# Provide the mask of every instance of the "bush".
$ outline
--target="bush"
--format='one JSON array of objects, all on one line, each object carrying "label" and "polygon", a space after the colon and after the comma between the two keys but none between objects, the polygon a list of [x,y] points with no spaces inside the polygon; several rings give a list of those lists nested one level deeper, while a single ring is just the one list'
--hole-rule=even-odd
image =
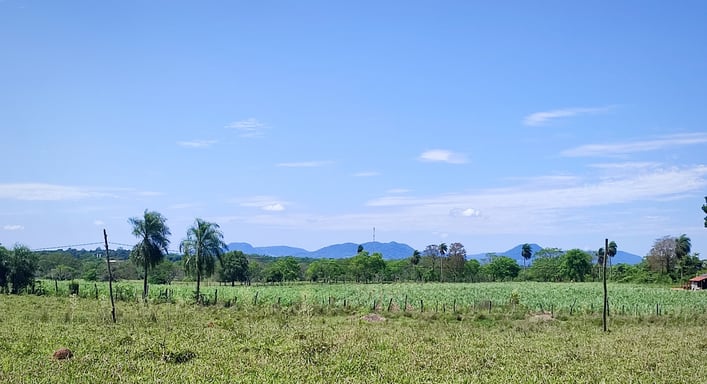
[{"label": "bush", "polygon": [[69,284],[69,294],[72,295],[79,295],[79,283],[76,281],[71,281]]}]

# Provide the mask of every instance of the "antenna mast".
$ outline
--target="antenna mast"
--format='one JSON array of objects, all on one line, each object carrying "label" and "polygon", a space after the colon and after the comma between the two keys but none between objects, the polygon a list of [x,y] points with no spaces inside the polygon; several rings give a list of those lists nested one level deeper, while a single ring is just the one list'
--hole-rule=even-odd
[{"label": "antenna mast", "polygon": [[375,242],[375,227],[373,227],[373,242]]}]

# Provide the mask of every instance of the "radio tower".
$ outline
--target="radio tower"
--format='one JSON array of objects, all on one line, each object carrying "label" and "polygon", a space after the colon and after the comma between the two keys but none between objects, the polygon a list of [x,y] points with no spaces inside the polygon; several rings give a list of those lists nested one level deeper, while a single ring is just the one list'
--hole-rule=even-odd
[{"label": "radio tower", "polygon": [[373,227],[373,242],[375,242],[375,227]]}]

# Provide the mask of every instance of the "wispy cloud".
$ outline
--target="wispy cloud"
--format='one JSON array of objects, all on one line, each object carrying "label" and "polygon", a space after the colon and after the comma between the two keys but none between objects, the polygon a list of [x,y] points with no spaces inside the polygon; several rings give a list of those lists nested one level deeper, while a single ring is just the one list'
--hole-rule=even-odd
[{"label": "wispy cloud", "polygon": [[533,113],[525,117],[523,121],[525,125],[534,126],[538,126],[547,124],[556,119],[589,114],[604,113],[610,111],[613,107],[610,106],[606,107],[580,108],[570,108],[547,111]]},{"label": "wispy cloud", "polygon": [[652,151],[683,146],[707,143],[707,133],[688,133],[684,134],[678,134],[659,137],[654,139],[646,140],[633,141],[618,143],[592,144],[584,145],[562,151],[561,155],[567,157],[587,157],[610,156],[624,155],[634,153]]},{"label": "wispy cloud", "polygon": [[25,227],[21,225],[13,224],[11,225],[5,225],[3,226],[3,230],[10,231],[17,231],[24,230]]},{"label": "wispy cloud", "polygon": [[268,127],[254,118],[250,118],[244,120],[233,122],[225,127],[237,130],[240,132],[240,137],[249,138],[253,138],[260,137],[264,136],[265,131]]},{"label": "wispy cloud", "polygon": [[550,186],[546,188],[537,187],[528,189],[526,184],[511,188],[489,190],[473,194],[451,194],[421,198],[389,196],[369,201],[368,206],[432,206],[447,207],[450,211],[464,205],[495,209],[502,208],[518,208],[531,207],[535,209],[553,209],[580,208],[662,198],[694,191],[707,186],[707,166],[697,166],[690,168],[680,168],[658,169],[643,173],[635,173],[630,177],[618,179],[602,179],[565,186]]},{"label": "wispy cloud", "polygon": [[277,166],[280,167],[301,168],[316,167],[320,167],[325,166],[331,164],[331,161],[305,161],[303,162],[290,162],[278,163]]},{"label": "wispy cloud", "polygon": [[643,169],[654,168],[660,166],[660,163],[656,162],[618,162],[616,163],[601,163],[589,164],[588,166],[593,168],[609,170],[631,170],[631,171]]},{"label": "wispy cloud", "polygon": [[419,161],[430,162],[443,162],[453,164],[462,164],[467,163],[466,155],[448,150],[438,149],[434,149],[432,150],[428,150],[422,153],[419,157]]},{"label": "wispy cloud", "polygon": [[217,140],[192,140],[190,141],[181,141],[177,142],[178,145],[183,147],[190,148],[207,148],[217,143]]},{"label": "wispy cloud", "polygon": [[235,222],[245,225],[300,229],[305,228],[312,231],[364,231],[373,225],[391,232],[410,231],[421,234],[446,233],[458,239],[483,243],[485,236],[571,235],[580,235],[588,238],[603,239],[607,233],[619,233],[623,236],[638,233],[653,235],[663,233],[667,228],[659,221],[645,222],[644,215],[666,216],[666,202],[701,194],[707,186],[707,166],[675,168],[655,168],[632,173],[620,178],[583,177],[577,182],[546,185],[532,183],[532,178],[509,187],[457,193],[422,196],[391,193],[369,201],[353,213],[328,214],[285,211],[275,215],[265,207],[277,207],[278,199],[267,196],[240,200],[241,204],[261,209],[261,214],[247,214],[218,218],[219,222]]},{"label": "wispy cloud", "polygon": [[265,205],[259,208],[263,209],[261,210],[269,211],[273,211],[275,212],[280,211],[284,211],[285,209],[284,205],[280,203],[274,203],[272,204]]},{"label": "wispy cloud", "polygon": [[105,222],[101,220],[94,220],[93,223],[95,226],[104,226],[105,224]]},{"label": "wispy cloud", "polygon": [[253,207],[258,208],[265,211],[274,212],[278,212],[286,210],[286,206],[288,203],[277,198],[272,196],[254,196],[252,197],[231,199],[233,200],[231,201],[244,207]]},{"label": "wispy cloud", "polygon": [[478,217],[482,214],[481,213],[480,211],[472,208],[454,208],[450,210],[450,215],[454,217]]},{"label": "wispy cloud", "polygon": [[78,200],[90,198],[109,197],[116,197],[116,195],[105,191],[96,189],[76,186],[70,186],[36,183],[17,183],[15,184],[0,184],[0,199],[8,199],[34,201],[50,201],[73,200]]},{"label": "wispy cloud", "polygon": [[358,172],[353,175],[356,177],[370,177],[379,176],[380,174],[379,172],[373,171],[361,171],[363,172]]}]

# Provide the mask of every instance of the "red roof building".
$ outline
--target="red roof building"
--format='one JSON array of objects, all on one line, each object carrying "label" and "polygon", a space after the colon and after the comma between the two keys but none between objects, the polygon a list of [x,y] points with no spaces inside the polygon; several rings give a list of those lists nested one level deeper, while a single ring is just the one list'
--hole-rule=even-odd
[{"label": "red roof building", "polygon": [[704,274],[693,278],[689,280],[691,289],[696,290],[707,289],[707,274]]}]

